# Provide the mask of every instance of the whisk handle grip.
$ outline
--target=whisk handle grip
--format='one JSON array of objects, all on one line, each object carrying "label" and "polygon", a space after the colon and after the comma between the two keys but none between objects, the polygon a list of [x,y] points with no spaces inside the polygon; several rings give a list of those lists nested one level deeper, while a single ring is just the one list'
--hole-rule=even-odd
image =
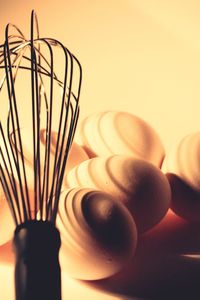
[{"label": "whisk handle grip", "polygon": [[43,221],[32,221],[20,225],[16,228],[13,242],[16,256],[15,273],[15,286],[16,300],[61,300],[61,275],[58,255],[61,242],[59,232],[52,223]]}]

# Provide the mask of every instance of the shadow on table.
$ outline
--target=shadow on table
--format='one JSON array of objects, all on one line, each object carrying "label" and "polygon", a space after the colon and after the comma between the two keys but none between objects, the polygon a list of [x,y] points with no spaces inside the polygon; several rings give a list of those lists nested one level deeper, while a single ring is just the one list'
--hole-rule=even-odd
[{"label": "shadow on table", "polygon": [[[191,224],[176,216],[170,211],[162,221],[162,222],[153,229],[139,237],[137,250],[134,258],[124,270],[110,278],[98,281],[84,282],[83,283],[97,289],[116,294],[116,299],[123,300],[152,300],[180,300],[178,299],[196,300],[200,300],[200,256],[196,255],[200,252],[200,224]],[[0,260],[9,263],[13,263],[14,258],[13,256],[11,242],[0,247]]]},{"label": "shadow on table", "polygon": [[118,274],[108,279],[85,283],[98,289],[127,296],[119,296],[120,300],[134,299],[134,297],[141,299],[154,299],[165,300],[191,299],[193,300],[200,299],[200,255],[198,256],[200,252],[200,224],[191,224],[176,216],[170,211],[159,225],[153,229],[139,237],[138,246],[135,257],[131,263]]}]

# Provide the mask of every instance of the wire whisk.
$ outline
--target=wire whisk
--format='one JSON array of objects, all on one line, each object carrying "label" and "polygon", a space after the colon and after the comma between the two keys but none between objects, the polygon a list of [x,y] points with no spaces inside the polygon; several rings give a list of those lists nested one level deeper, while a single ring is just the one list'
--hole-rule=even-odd
[{"label": "wire whisk", "polygon": [[[82,70],[79,61],[62,43],[55,39],[40,37],[37,17],[34,10],[31,15],[31,28],[30,39],[26,39],[20,29],[14,25],[8,24],[5,30],[5,42],[0,47],[0,70],[2,74],[0,84],[0,105],[1,109],[0,128],[0,180],[14,219],[16,226],[14,242],[18,259],[16,266],[17,271],[21,255],[25,251],[27,256],[27,251],[43,253],[42,259],[49,256],[42,250],[37,250],[36,246],[22,248],[22,244],[27,235],[29,240],[39,239],[41,245],[45,235],[51,231],[55,231],[57,236],[54,240],[59,240],[59,235],[55,226],[58,204],[69,151],[75,134],[79,113],[79,102],[82,78]],[[30,284],[30,280],[26,278],[29,287],[25,289],[24,283],[20,283],[20,273],[15,270],[16,278],[16,299],[53,299],[58,300],[60,296],[56,295],[52,298],[52,293],[42,295],[35,294]],[[28,297],[22,298],[22,290],[31,290]],[[36,262],[31,254],[31,269]],[[37,274],[33,273],[34,281],[41,271],[37,270]],[[56,151],[52,155],[52,144]],[[44,245],[44,249],[48,250],[48,246]],[[47,279],[47,288],[49,288],[49,283]],[[25,230],[26,234],[19,233]],[[53,244],[53,235],[50,243]],[[44,233],[42,228],[47,228]],[[47,271],[44,276],[48,276]]]}]

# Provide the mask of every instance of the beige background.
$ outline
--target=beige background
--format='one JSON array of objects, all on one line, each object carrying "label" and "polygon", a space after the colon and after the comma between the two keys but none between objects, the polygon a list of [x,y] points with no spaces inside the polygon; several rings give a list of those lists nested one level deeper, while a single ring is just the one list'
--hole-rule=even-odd
[{"label": "beige background", "polygon": [[159,133],[164,143],[167,147],[178,137],[200,128],[199,116],[200,108],[200,24],[199,17],[200,1],[180,0],[173,1],[169,0],[131,0],[127,1],[117,0],[106,1],[88,0],[26,1],[22,0],[12,1],[1,2],[0,23],[0,36],[3,40],[3,29],[8,21],[17,24],[27,35],[29,31],[29,18],[32,7],[36,10],[40,24],[41,36],[55,37],[63,42],[79,59],[83,67],[84,76],[81,99],[81,118],[94,111],[114,109],[118,110],[129,111],[140,116],[150,123]]}]

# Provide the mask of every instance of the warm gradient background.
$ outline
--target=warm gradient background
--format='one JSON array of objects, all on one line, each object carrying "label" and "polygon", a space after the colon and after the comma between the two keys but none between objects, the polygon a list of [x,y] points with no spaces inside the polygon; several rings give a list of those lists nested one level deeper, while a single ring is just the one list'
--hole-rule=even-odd
[{"label": "warm gradient background", "polygon": [[2,41],[4,33],[4,27],[8,21],[17,24],[25,33],[29,34],[29,21],[30,13],[33,8],[37,11],[40,24],[41,36],[54,37],[61,40],[71,51],[75,53],[82,63],[84,73],[84,77],[81,101],[82,101],[82,117],[93,111],[111,109],[130,111],[149,121],[157,130],[163,139],[164,143],[168,146],[176,137],[200,128],[199,116],[200,108],[200,90],[199,86],[200,78],[200,2],[196,0],[106,0],[69,0],[43,1],[31,0],[1,1],[0,12],[0,36]]},{"label": "warm gradient background", "polygon": [[[0,0],[0,34],[1,42],[4,38],[4,27],[9,22],[17,24],[25,33],[29,34],[29,22],[31,10],[35,9],[39,17],[41,37],[54,37],[62,41],[79,59],[83,67],[84,76],[81,100],[81,119],[88,114],[100,110],[118,110],[129,111],[145,119],[157,130],[167,148],[176,138],[200,129],[200,17],[200,2],[196,0],[103,0],[58,0],[54,1],[22,0],[12,0],[4,1]],[[79,291],[82,300],[89,299],[88,292],[97,299],[98,295],[87,287],[68,280],[68,291],[71,295],[72,300],[79,299]],[[0,265],[0,298],[8,300],[12,299],[9,279],[12,273],[6,272],[5,266]],[[99,299],[127,299],[116,296],[101,294]]]}]

